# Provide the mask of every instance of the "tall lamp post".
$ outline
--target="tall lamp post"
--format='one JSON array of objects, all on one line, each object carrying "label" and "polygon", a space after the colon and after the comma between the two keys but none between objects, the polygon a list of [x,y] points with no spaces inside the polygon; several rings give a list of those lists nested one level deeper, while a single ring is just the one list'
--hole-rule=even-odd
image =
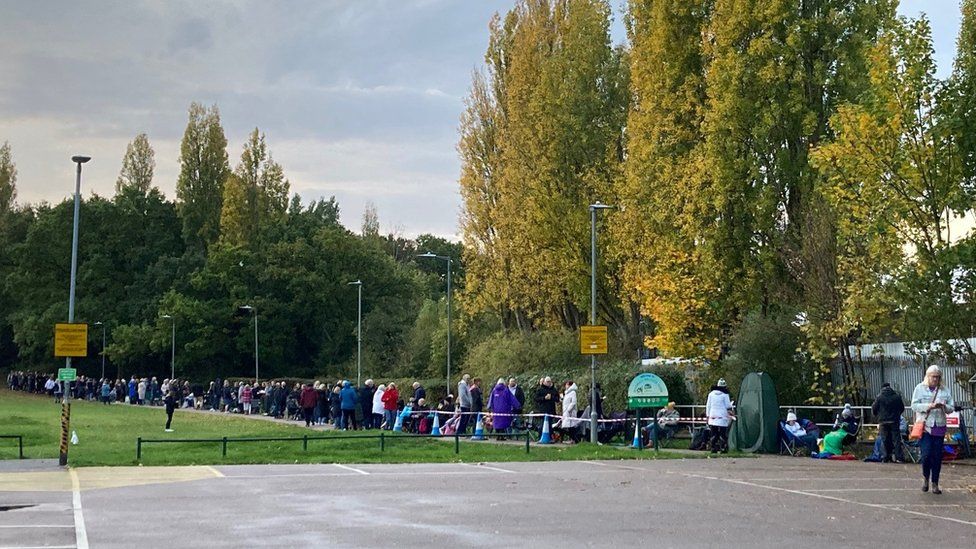
[{"label": "tall lamp post", "polygon": [[[597,256],[597,231],[596,226],[597,212],[614,207],[597,202],[589,206],[591,217],[591,296],[590,325],[597,325],[597,287],[596,278]],[[592,354],[591,359],[590,432],[591,443],[598,444],[598,429],[597,396],[595,376],[596,368],[596,355]]]},{"label": "tall lamp post", "polygon": [[347,284],[357,286],[358,294],[357,336],[357,387],[361,385],[361,362],[362,340],[362,327],[361,323],[362,319],[362,281],[358,279],[355,281]]},{"label": "tall lamp post", "polygon": [[254,319],[254,351],[255,373],[255,379],[254,386],[257,387],[259,378],[259,352],[258,329],[258,320],[256,307],[249,305],[240,306],[240,310],[253,313]]},{"label": "tall lamp post", "polygon": [[[80,195],[82,164],[86,163],[92,159],[88,156],[76,155],[71,158],[72,162],[76,163],[76,186],[74,196],[73,229],[72,238],[72,249],[69,290],[69,300],[68,323],[74,323],[74,320],[79,232],[80,210]],[[70,426],[70,380],[63,391],[62,414],[62,427],[59,457],[59,466],[66,466],[68,457],[68,433]],[[71,368],[72,358],[66,356],[66,368]]]},{"label": "tall lamp post", "polygon": [[94,324],[94,326],[102,326],[102,336],[101,359],[101,379],[104,380],[105,378],[105,357],[106,335],[106,327],[104,323],[99,321]]},{"label": "tall lamp post", "polygon": [[453,259],[448,256],[440,256],[428,251],[429,252],[416,256],[422,258],[431,258],[445,261],[447,264],[447,321],[448,325],[447,330],[447,357],[446,382],[447,394],[451,394],[451,359],[452,311],[451,270]]},{"label": "tall lamp post", "polygon": [[175,380],[175,317],[168,315],[162,315],[161,319],[162,318],[171,320],[172,325],[171,348],[171,376],[170,380],[171,382]]}]

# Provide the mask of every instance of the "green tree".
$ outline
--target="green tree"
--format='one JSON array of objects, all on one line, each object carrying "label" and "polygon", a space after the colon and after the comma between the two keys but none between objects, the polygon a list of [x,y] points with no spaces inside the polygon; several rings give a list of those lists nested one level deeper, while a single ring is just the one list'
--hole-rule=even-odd
[{"label": "green tree", "polygon": [[288,202],[289,183],[285,178],[280,165],[273,161],[267,148],[264,135],[255,127],[245,144],[240,161],[233,174],[229,175],[224,188],[223,206],[221,214],[221,236],[222,240],[233,245],[252,245],[256,243],[263,226],[278,220],[285,215]]},{"label": "green tree", "polygon": [[220,123],[220,116],[216,105],[208,109],[195,101],[189,108],[188,123],[181,143],[180,156],[180,171],[176,191],[180,215],[183,222],[183,236],[189,247],[199,252],[205,252],[208,245],[216,241],[219,235],[224,183],[230,171],[226,149],[227,141]]},{"label": "green tree", "polygon": [[155,165],[155,154],[145,133],[140,133],[128,145],[123,159],[121,171],[116,183],[116,193],[120,193],[124,189],[130,187],[138,190],[143,193],[148,193],[151,187]]}]

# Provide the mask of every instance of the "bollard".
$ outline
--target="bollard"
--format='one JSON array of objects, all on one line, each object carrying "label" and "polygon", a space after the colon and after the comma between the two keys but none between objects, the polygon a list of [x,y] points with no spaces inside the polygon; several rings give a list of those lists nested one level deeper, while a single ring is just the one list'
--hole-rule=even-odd
[{"label": "bollard", "polygon": [[385,449],[385,441],[384,434],[382,431],[380,434],[380,449],[382,453]]},{"label": "bollard", "polygon": [[226,436],[222,438],[222,456],[226,458],[227,452],[227,442],[228,440]]},{"label": "bollard", "polygon": [[303,435],[303,451],[307,451],[308,437],[308,435]]},{"label": "bollard", "polygon": [[456,430],[454,434],[455,448],[455,455],[459,454],[460,444],[459,445],[460,436],[459,434]]},{"label": "bollard", "polygon": [[137,439],[137,460],[141,460],[141,455],[142,439],[143,438],[139,437]]}]

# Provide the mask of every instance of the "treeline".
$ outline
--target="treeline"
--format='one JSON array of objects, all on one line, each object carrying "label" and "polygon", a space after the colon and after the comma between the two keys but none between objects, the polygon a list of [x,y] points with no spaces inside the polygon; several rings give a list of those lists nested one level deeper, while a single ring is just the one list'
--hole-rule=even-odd
[{"label": "treeline", "polygon": [[[848,345],[891,338],[943,342],[934,351],[976,367],[976,353],[967,343],[949,347],[946,340],[970,337],[975,324],[976,248],[972,230],[976,161],[976,0],[965,0],[954,68],[949,79],[937,79],[929,22],[898,17],[894,0],[630,0],[626,17],[628,45],[611,44],[609,2],[600,0],[525,0],[492,21],[484,66],[474,73],[461,128],[464,253],[468,270],[463,305],[469,316],[488,315],[521,334],[587,324],[589,292],[589,204],[599,200],[618,209],[600,213],[599,319],[611,326],[622,348],[635,349],[642,340],[665,355],[706,358],[717,375],[758,368],[771,371],[792,399],[825,399],[837,391],[859,397],[859,378]],[[828,366],[837,359],[845,366],[845,387],[831,386]]]},{"label": "treeline", "polygon": [[[381,235],[374,208],[364,217],[361,235],[342,226],[335,198],[303,204],[298,195],[291,196],[284,170],[273,159],[263,134],[256,128],[244,144],[241,158],[232,168],[218,110],[193,103],[180,150],[180,170],[175,201],[167,200],[154,185],[155,154],[146,135],[139,135],[128,145],[113,197],[90,196],[82,201],[76,319],[90,324],[89,358],[75,361],[85,375],[100,375],[101,321],[106,325],[108,375],[170,375],[171,316],[176,322],[176,375],[198,379],[254,375],[253,314],[239,309],[246,304],[258,310],[261,376],[353,376],[356,350],[357,292],[348,282],[363,280],[363,369],[371,375],[440,376],[445,358],[446,320],[444,265],[415,259],[418,253],[430,251],[460,260],[460,245],[428,234],[411,240],[395,235]],[[51,371],[60,365],[53,357],[53,325],[66,319],[73,208],[72,201],[18,206],[15,202],[17,172],[9,144],[0,147],[0,366]],[[463,289],[464,269],[456,267],[454,285]],[[66,171],[65,187],[71,185],[71,171]]]}]

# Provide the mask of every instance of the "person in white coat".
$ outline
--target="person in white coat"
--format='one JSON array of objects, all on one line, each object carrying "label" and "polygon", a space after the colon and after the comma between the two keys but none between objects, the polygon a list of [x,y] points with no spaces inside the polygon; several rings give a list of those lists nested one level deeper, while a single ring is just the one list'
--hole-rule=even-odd
[{"label": "person in white coat", "polygon": [[384,414],[384,406],[382,400],[383,395],[386,390],[386,385],[381,383],[373,394],[372,405],[373,424],[379,428],[383,424]]},{"label": "person in white coat", "polygon": [[562,417],[556,424],[554,428],[558,429],[566,436],[570,437],[574,443],[578,443],[581,437],[579,430],[578,408],[577,385],[572,381],[568,381],[564,383],[565,390],[562,399]]},{"label": "person in white coat", "polygon": [[727,452],[728,446],[728,432],[732,419],[732,405],[725,379],[719,379],[708,395],[706,403],[706,413],[710,434],[711,453]]}]

